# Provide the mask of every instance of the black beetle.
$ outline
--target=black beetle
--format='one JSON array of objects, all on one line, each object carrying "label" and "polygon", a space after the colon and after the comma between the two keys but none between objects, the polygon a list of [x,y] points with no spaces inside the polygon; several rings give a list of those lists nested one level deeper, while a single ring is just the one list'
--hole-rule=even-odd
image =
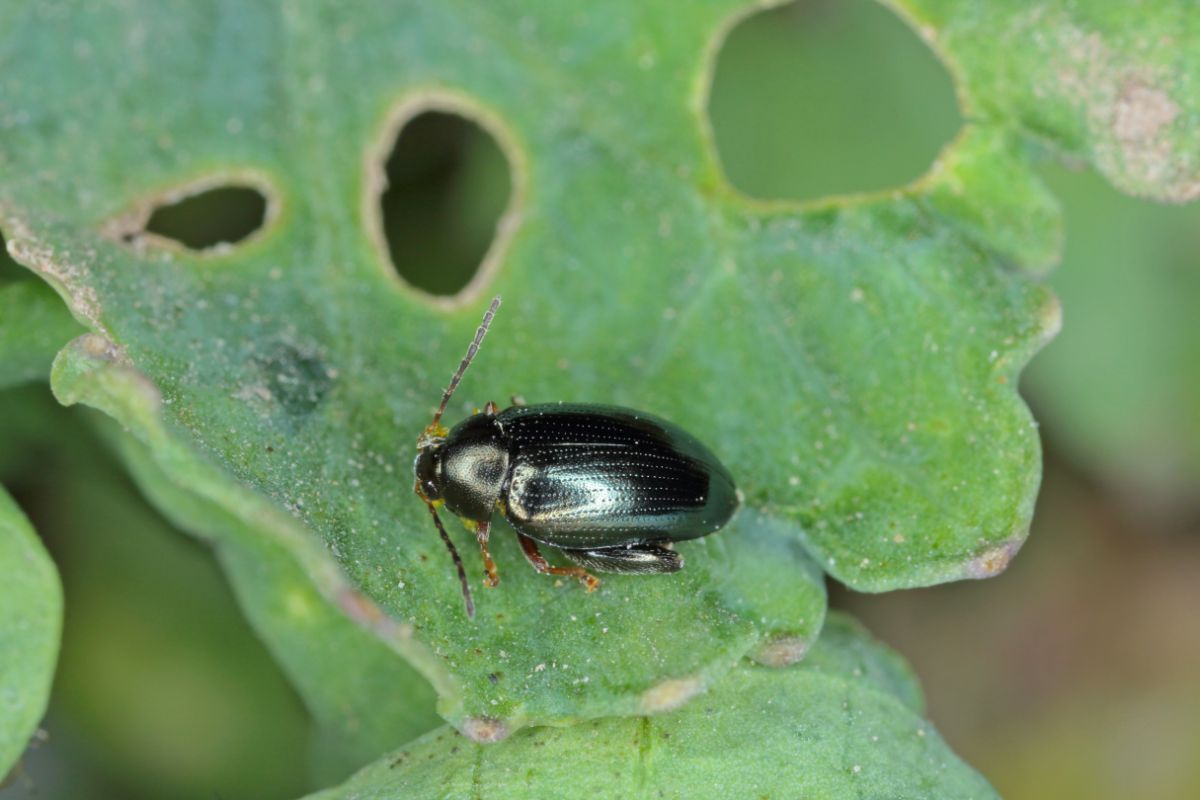
[{"label": "black beetle", "polygon": [[[448,431],[440,421],[450,398],[481,344],[501,300],[497,296],[491,303],[432,420],[418,439],[414,466],[415,492],[425,503],[456,565],[469,617],[475,613],[463,564],[436,512],[442,504],[474,532],[482,552],[488,587],[498,585],[497,571],[488,549],[491,517],[498,508],[516,531],[525,555],[538,573],[575,576],[593,591],[600,582],[584,568],[626,574],[675,572],[683,568],[683,558],[669,547],[670,543],[708,536],[726,524],[738,506],[738,494],[730,474],[710,450],[683,429],[652,415],[616,406],[560,403],[512,406],[500,412],[494,402]],[[552,567],[539,552],[538,543],[554,547],[579,567]]]}]

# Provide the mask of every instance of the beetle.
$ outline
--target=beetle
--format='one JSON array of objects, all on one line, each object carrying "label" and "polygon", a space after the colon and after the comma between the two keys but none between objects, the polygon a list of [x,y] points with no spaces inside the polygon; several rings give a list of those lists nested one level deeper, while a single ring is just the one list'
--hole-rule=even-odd
[{"label": "beetle", "polygon": [[[710,535],[725,526],[739,505],[739,495],[729,471],[705,445],[678,426],[650,414],[622,407],[585,403],[514,404],[501,412],[493,401],[449,430],[441,424],[442,415],[468,366],[476,356],[500,304],[499,295],[492,300],[465,355],[444,392],[432,421],[419,436],[414,464],[415,492],[427,507],[457,569],[469,618],[474,616],[474,606],[462,560],[436,512],[442,506],[461,519],[475,535],[484,563],[486,587],[495,587],[500,579],[488,548],[492,516],[499,510],[516,532],[524,554],[537,573],[577,577],[592,592],[600,583],[588,570],[628,574],[671,573],[683,569],[683,560],[670,544]],[[553,566],[540,554],[539,545],[552,546],[576,566]]]}]

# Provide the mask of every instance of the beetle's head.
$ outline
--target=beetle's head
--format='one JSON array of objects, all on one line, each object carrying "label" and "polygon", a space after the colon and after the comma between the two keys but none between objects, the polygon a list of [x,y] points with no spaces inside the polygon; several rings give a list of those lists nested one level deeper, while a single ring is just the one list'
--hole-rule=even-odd
[{"label": "beetle's head", "polygon": [[418,495],[430,502],[441,500],[442,469],[441,447],[444,440],[437,440],[420,448],[414,462],[415,490]]}]

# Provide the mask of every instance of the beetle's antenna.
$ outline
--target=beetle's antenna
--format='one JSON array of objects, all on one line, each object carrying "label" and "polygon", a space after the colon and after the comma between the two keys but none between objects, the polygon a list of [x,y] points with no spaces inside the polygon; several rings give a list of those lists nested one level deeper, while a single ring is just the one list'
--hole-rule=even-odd
[{"label": "beetle's antenna", "polygon": [[501,303],[501,298],[498,294],[493,299],[487,310],[465,355],[444,392],[439,406],[429,427],[432,429],[439,425],[441,417],[450,399],[466,370],[478,352],[482,342]]},{"label": "beetle's antenna", "polygon": [[467,616],[472,619],[475,613],[475,609],[463,563],[458,552],[443,526],[437,514],[433,503],[422,497],[433,519],[441,537],[451,555],[457,570],[465,603]]}]

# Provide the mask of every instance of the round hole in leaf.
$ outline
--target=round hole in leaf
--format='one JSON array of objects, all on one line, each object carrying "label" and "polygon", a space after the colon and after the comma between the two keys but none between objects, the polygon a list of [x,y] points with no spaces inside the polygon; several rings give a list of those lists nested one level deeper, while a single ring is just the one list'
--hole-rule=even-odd
[{"label": "round hole in leaf", "polygon": [[267,213],[267,199],[259,189],[243,186],[227,185],[207,189],[155,207],[145,225],[145,232],[175,241],[192,250],[203,250],[222,245],[237,244],[263,228]]},{"label": "round hole in leaf", "polygon": [[512,180],[508,162],[494,138],[476,123],[457,114],[428,110],[407,121],[400,130],[385,166],[387,188],[380,197],[382,227],[392,264],[402,279],[416,288],[440,297],[462,292],[479,270],[497,234],[497,226],[512,194]]},{"label": "round hole in leaf", "polygon": [[732,28],[717,57],[707,107],[719,156],[728,180],[745,194],[764,199],[809,200],[827,196],[884,189],[906,184],[924,173],[961,124],[950,75],[928,47],[899,17],[874,0],[805,0],[750,16]]}]

